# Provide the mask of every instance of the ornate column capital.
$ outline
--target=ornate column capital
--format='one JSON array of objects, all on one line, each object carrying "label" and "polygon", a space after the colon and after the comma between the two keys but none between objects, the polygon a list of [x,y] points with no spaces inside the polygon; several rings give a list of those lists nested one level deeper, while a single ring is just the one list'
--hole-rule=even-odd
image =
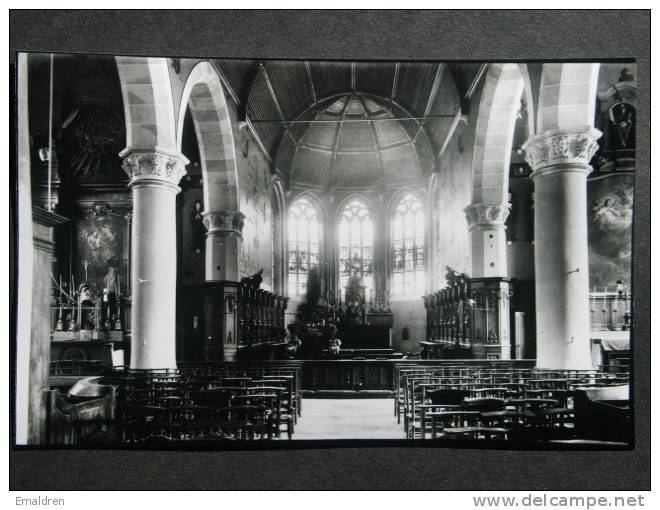
[{"label": "ornate column capital", "polygon": [[172,153],[156,147],[148,148],[138,148],[128,147],[118,155],[123,158],[122,166],[123,170],[127,173],[131,180],[129,186],[143,181],[158,182],[177,186],[180,180],[186,173],[185,166],[189,161],[181,154]]},{"label": "ornate column capital", "polygon": [[470,230],[478,228],[504,228],[504,224],[509,214],[510,204],[506,203],[476,203],[468,206],[463,209],[466,215],[466,219]]},{"label": "ornate column capital", "polygon": [[245,215],[239,211],[227,210],[221,210],[217,211],[210,211],[202,213],[203,218],[203,222],[207,229],[207,235],[228,235],[233,234],[241,236],[244,223]]},{"label": "ornate column capital", "polygon": [[535,135],[525,142],[522,147],[525,152],[525,157],[533,171],[532,177],[552,170],[552,167],[567,165],[584,167],[586,173],[590,172],[589,162],[599,147],[597,141],[602,134],[599,130],[589,126],[577,126],[575,127],[566,127],[547,131],[539,135]]}]

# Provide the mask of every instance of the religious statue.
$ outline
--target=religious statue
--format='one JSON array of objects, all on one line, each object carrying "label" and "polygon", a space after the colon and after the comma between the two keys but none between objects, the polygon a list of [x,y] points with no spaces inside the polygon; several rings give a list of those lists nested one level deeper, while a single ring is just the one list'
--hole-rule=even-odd
[{"label": "religious statue", "polygon": [[329,352],[332,357],[337,358],[338,358],[340,354],[341,344],[341,340],[338,338],[334,338],[330,340],[329,345]]},{"label": "religious statue", "polygon": [[240,280],[242,284],[254,289],[259,289],[261,284],[263,280],[263,268],[258,271],[258,272],[251,276],[245,277]]},{"label": "religious statue", "polygon": [[191,247],[193,252],[193,256],[199,255],[205,247],[206,229],[203,222],[202,209],[202,202],[199,200],[195,200],[190,216],[191,232]]},{"label": "religious statue", "polygon": [[634,132],[635,114],[635,109],[633,105],[622,101],[618,101],[609,110],[609,118],[617,135],[613,140],[618,148],[625,149],[630,149],[634,148],[634,134],[631,138],[631,134]]}]

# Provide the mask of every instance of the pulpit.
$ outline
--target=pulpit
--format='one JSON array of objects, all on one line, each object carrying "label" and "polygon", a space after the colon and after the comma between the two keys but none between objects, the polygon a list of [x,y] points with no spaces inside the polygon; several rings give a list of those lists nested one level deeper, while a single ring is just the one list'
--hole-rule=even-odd
[{"label": "pulpit", "polygon": [[510,323],[510,310],[509,301],[511,293],[510,278],[492,277],[494,278],[474,278],[470,280],[471,305],[473,309],[473,332],[472,353],[474,358],[483,359],[500,359],[507,360],[511,358]]}]

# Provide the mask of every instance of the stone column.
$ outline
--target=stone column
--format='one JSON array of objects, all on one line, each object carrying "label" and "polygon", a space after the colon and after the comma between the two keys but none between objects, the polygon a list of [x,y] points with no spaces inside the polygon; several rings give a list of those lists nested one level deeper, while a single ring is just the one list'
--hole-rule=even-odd
[{"label": "stone column", "polygon": [[469,228],[470,235],[472,278],[497,277],[507,277],[507,260],[505,226],[505,222],[509,214],[509,203],[477,203],[468,206],[464,210]]},{"label": "stone column", "polygon": [[210,211],[203,213],[204,219],[204,224],[207,228],[205,269],[206,281],[230,281],[235,282],[239,281],[239,260],[242,244],[242,231],[245,217],[241,212],[232,210],[220,210],[218,211]]},{"label": "stone column", "polygon": [[204,223],[207,229],[206,250],[206,266],[205,270],[206,280],[202,286],[204,293],[204,360],[218,360],[233,361],[237,360],[238,317],[236,310],[239,276],[239,260],[242,244],[242,231],[245,217],[241,212],[233,210],[220,210],[204,212]]},{"label": "stone column", "polygon": [[470,280],[472,297],[475,301],[472,318],[473,322],[473,337],[472,342],[473,356],[477,358],[496,359],[511,359],[510,328],[510,311],[509,300],[511,288],[508,276],[506,242],[506,231],[505,222],[509,214],[510,207],[509,203],[476,203],[464,208],[470,234],[471,260],[472,273]]},{"label": "stone column", "polygon": [[205,361],[236,361],[238,353],[238,338],[239,320],[237,307],[240,306],[238,302],[238,288],[240,284],[235,282],[206,281],[201,284],[201,288],[203,299],[203,333],[204,337],[203,346],[203,357]]},{"label": "stone column", "polygon": [[580,126],[550,130],[529,139],[523,146],[527,160],[533,171],[531,176],[535,187],[535,212],[534,216],[537,335],[537,366],[541,368],[564,369],[591,369],[590,347],[587,193],[586,178],[592,169],[589,164],[598,147],[597,140],[602,133],[589,126]]},{"label": "stone column", "polygon": [[129,186],[132,190],[133,210],[131,241],[132,338],[130,368],[135,369],[176,368],[176,343],[175,339],[176,311],[176,287],[177,269],[175,197],[180,190],[178,183],[185,173],[186,158],[180,154],[170,153],[158,148],[138,149],[128,148],[119,155],[124,158],[123,167],[130,178]]}]

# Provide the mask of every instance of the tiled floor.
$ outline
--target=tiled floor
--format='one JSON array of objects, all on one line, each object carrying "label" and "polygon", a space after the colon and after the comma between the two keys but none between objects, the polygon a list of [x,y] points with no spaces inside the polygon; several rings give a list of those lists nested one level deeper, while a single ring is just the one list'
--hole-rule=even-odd
[{"label": "tiled floor", "polygon": [[322,398],[307,398],[303,400],[302,416],[297,423],[293,439],[405,439],[403,425],[398,425],[393,412],[393,400],[389,398],[334,399]]}]

